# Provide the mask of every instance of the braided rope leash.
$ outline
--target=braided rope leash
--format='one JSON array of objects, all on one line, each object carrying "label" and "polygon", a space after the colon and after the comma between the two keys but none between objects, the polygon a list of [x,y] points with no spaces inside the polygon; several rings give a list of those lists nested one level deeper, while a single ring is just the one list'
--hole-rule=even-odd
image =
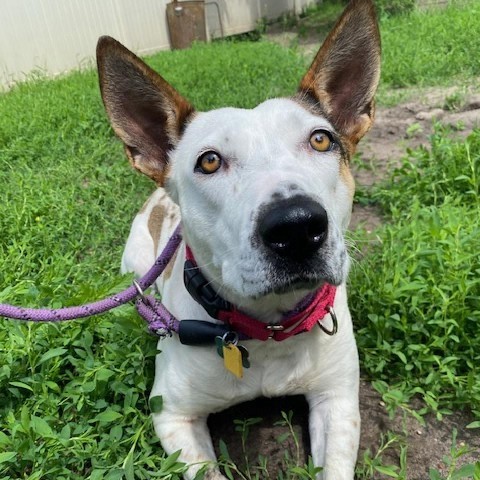
[{"label": "braided rope leash", "polygon": [[84,305],[57,309],[38,309],[19,307],[7,304],[0,304],[0,317],[3,317],[25,321],[40,322],[60,322],[89,317],[103,313],[137,299],[136,306],[139,313],[147,322],[151,331],[163,336],[174,331],[178,331],[178,322],[162,304],[152,296],[142,294],[145,290],[149,288],[162,273],[174,255],[182,240],[179,224],[164,249],[151,268],[144,276],[122,292],[98,301]]}]

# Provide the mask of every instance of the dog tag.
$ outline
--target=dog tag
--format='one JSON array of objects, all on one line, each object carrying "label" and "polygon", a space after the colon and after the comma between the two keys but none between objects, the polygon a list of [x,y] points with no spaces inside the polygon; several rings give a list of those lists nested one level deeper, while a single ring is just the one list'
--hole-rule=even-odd
[{"label": "dog tag", "polygon": [[236,345],[232,344],[223,344],[223,352],[224,364],[225,368],[233,374],[238,378],[243,378],[242,354],[240,350]]},{"label": "dog tag", "polygon": [[[239,378],[242,378],[243,374],[242,368],[250,368],[250,363],[248,357],[249,355],[248,350],[243,346],[237,345],[238,337],[234,332],[229,332],[222,337],[219,336],[215,337],[215,342],[217,353],[224,361],[225,368],[235,375]],[[231,364],[236,366],[235,367],[229,368]],[[238,365],[240,357],[240,367]],[[240,375],[236,374],[240,371]]]}]

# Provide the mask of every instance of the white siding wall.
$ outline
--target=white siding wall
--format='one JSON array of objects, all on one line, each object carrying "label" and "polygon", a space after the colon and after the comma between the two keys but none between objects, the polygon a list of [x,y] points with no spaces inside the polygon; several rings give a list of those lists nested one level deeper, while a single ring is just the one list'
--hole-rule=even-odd
[{"label": "white siding wall", "polygon": [[[166,17],[166,5],[170,0],[0,0],[0,85],[7,85],[13,81],[20,80],[34,70],[41,70],[51,75],[90,64],[93,60],[97,38],[102,35],[111,35],[139,54],[146,54],[170,48]],[[285,12],[298,12],[316,0],[216,0],[220,10],[225,36],[253,30],[262,17],[276,18]],[[207,23],[210,36],[220,36],[218,15],[215,6],[207,1],[206,10]]]}]

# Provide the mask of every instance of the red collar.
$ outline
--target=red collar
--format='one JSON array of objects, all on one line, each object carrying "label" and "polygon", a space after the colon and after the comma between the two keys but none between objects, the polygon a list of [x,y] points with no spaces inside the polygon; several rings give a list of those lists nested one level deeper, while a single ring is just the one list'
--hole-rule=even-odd
[{"label": "red collar", "polygon": [[[295,335],[312,330],[317,323],[321,329],[330,335],[335,334],[337,328],[336,319],[333,309],[336,287],[326,283],[309,298],[304,300],[291,312],[286,314],[277,325],[267,324],[244,313],[218,295],[213,289],[196,264],[190,248],[186,245],[186,259],[184,272],[185,284],[189,292],[196,301],[202,305],[210,316],[226,323],[235,332],[247,338],[261,340],[273,339],[277,341],[282,341]],[[320,323],[327,314],[331,315],[334,325],[332,330],[328,330]]]}]

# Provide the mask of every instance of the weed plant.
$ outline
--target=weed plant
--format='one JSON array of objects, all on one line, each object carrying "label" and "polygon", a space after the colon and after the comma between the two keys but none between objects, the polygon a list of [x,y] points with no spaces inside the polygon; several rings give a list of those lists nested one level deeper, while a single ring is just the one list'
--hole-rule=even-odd
[{"label": "weed plant", "polygon": [[388,398],[393,402],[405,403],[412,394],[420,394],[430,409],[440,413],[467,405],[480,417],[480,338],[477,333],[480,317],[480,258],[478,253],[480,206],[479,188],[480,162],[480,131],[474,131],[466,141],[450,140],[448,131],[438,126],[432,137],[432,146],[409,152],[401,167],[394,171],[388,184],[374,191],[373,196],[392,220],[378,232],[379,244],[370,251],[367,257],[352,274],[352,305],[358,326],[357,337],[363,368],[371,377],[377,379],[377,387],[387,393],[386,383],[397,392]]}]

